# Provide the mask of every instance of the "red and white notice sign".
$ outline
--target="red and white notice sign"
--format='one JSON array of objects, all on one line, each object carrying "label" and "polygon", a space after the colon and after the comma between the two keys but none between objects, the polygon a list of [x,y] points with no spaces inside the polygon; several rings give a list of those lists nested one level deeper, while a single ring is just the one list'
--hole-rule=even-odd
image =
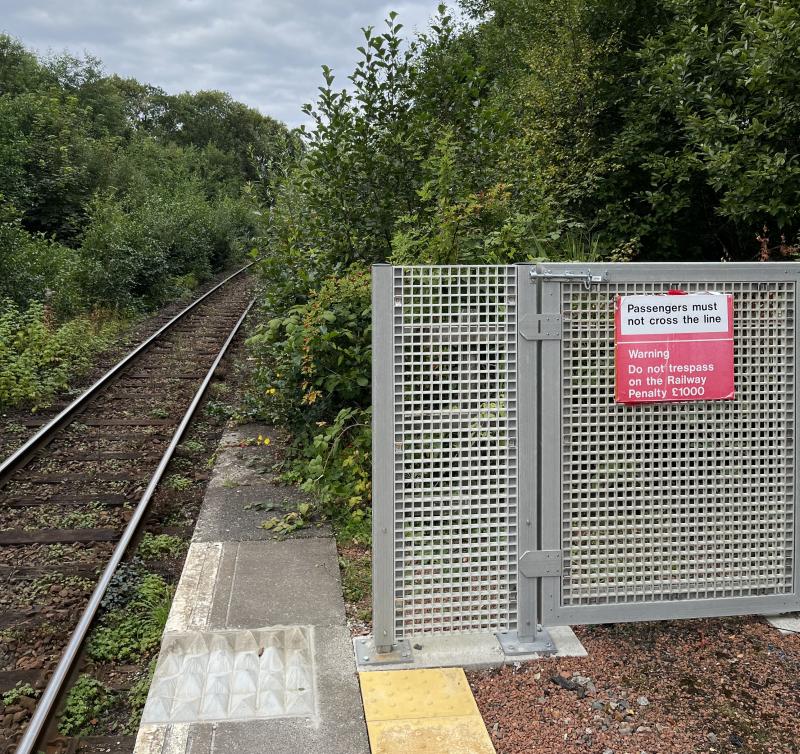
[{"label": "red and white notice sign", "polygon": [[733,305],[731,294],[710,293],[617,296],[615,311],[615,327],[616,401],[623,403],[635,403],[730,399],[734,396]]}]

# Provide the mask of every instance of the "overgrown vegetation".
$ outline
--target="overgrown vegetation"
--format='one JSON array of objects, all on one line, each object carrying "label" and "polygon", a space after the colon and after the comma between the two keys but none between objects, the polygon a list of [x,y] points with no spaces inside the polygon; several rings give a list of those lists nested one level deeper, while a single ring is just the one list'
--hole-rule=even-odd
[{"label": "overgrown vegetation", "polygon": [[90,636],[87,647],[89,656],[97,661],[134,661],[159,645],[168,616],[174,589],[156,574],[145,573],[132,590],[128,588],[120,604],[104,614]]},{"label": "overgrown vegetation", "polygon": [[66,55],[38,58],[12,37],[0,34],[0,406],[40,406],[90,363],[93,354],[106,347],[116,328],[133,314],[184,294],[249,251],[261,235],[272,197],[273,176],[300,150],[300,142],[283,125],[235,101],[222,92],[169,95],[156,87],[105,73],[98,59]]},{"label": "overgrown vegetation", "polygon": [[317,102],[305,108],[313,127],[304,133],[307,149],[271,192],[275,198],[261,271],[265,283],[264,322],[249,343],[256,360],[254,391],[259,414],[292,430],[296,442],[286,465],[288,477],[315,492],[346,537],[368,538],[370,329],[368,265],[379,262],[410,264],[509,263],[522,260],[740,260],[796,257],[800,222],[800,10],[793,4],[771,0],[705,2],[666,0],[462,0],[463,25],[442,5],[427,32],[407,40],[393,12],[382,30],[365,29],[359,60],[344,90],[327,67]]}]

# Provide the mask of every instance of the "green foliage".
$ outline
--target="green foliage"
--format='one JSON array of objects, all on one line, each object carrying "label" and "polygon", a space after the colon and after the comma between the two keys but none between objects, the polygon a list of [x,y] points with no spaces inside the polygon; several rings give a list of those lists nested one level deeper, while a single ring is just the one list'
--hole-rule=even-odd
[{"label": "green foliage", "polygon": [[120,321],[99,316],[75,318],[59,326],[55,323],[53,315],[42,303],[34,302],[23,310],[7,299],[0,302],[0,407],[17,406],[28,406],[34,409],[47,403],[57,391],[65,389],[72,377],[85,373],[91,365],[93,356],[108,346],[120,327]]},{"label": "green foliage", "polygon": [[144,560],[153,560],[165,557],[177,557],[185,553],[188,547],[188,543],[181,538],[166,534],[161,534],[155,535],[149,532],[145,532],[137,549],[137,555]]},{"label": "green foliage", "polygon": [[144,673],[136,680],[128,692],[127,700],[130,712],[130,718],[125,728],[125,732],[130,735],[135,735],[138,730],[142,715],[154,674],[157,662],[157,657],[153,657]]},{"label": "green foliage", "polygon": [[316,422],[333,421],[341,409],[347,406],[367,407],[370,403],[369,372],[371,355],[370,275],[355,267],[345,276],[328,278],[306,303],[292,308],[288,313],[260,326],[248,342],[255,356],[254,383],[262,413],[298,432],[304,432]]},{"label": "green foliage", "polygon": [[273,517],[264,521],[260,525],[262,529],[268,530],[273,532],[279,536],[284,536],[304,528],[310,525],[314,510],[314,506],[309,503],[300,503],[296,510],[285,514],[279,518]]},{"label": "green foliage", "polygon": [[22,696],[34,698],[37,694],[36,690],[28,683],[18,682],[13,688],[3,693],[0,697],[4,706],[10,706],[16,704]]},{"label": "green foliage", "polygon": [[167,619],[174,591],[159,575],[147,573],[143,576],[129,602],[123,607],[116,608],[103,615],[98,626],[89,637],[88,652],[93,659],[103,661],[134,661],[159,645]]},{"label": "green foliage", "polygon": [[171,476],[165,481],[165,485],[170,489],[176,491],[184,491],[190,488],[192,484],[192,480],[181,475],[176,474]]},{"label": "green foliage", "polygon": [[371,475],[371,409],[341,409],[330,425],[324,424],[310,440],[303,436],[299,437],[295,452],[288,465],[286,479],[298,484],[305,490],[314,494],[320,501],[323,512],[334,521],[340,534],[348,539],[364,542],[370,541]]},{"label": "green foliage", "polygon": [[71,736],[90,735],[94,730],[98,722],[114,703],[114,694],[98,680],[85,674],[80,676],[68,693],[58,724],[59,731],[62,735]]}]

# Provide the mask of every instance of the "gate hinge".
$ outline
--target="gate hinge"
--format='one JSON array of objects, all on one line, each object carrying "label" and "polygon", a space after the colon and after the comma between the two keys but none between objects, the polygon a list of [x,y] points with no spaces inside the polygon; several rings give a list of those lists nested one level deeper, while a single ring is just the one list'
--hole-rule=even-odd
[{"label": "gate hinge", "polygon": [[554,576],[558,576],[562,575],[562,550],[538,550],[536,551],[525,551],[519,559],[519,571],[523,576],[531,578]]},{"label": "gate hinge", "polygon": [[519,324],[519,331],[523,338],[530,341],[545,340],[560,340],[562,336],[562,315],[553,313],[547,314],[540,314],[526,313],[521,316]]}]

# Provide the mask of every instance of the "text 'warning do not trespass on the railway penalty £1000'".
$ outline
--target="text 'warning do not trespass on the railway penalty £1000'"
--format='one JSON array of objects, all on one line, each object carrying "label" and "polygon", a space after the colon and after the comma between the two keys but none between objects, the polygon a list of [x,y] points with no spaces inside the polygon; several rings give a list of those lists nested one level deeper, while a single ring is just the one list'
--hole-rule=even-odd
[{"label": "text 'warning do not trespass on the railway penalty \u00a31000'", "polygon": [[687,294],[677,291],[667,294],[617,296],[615,308],[615,397],[619,403],[637,403],[731,399],[734,395],[733,297],[728,294],[710,292]]}]

